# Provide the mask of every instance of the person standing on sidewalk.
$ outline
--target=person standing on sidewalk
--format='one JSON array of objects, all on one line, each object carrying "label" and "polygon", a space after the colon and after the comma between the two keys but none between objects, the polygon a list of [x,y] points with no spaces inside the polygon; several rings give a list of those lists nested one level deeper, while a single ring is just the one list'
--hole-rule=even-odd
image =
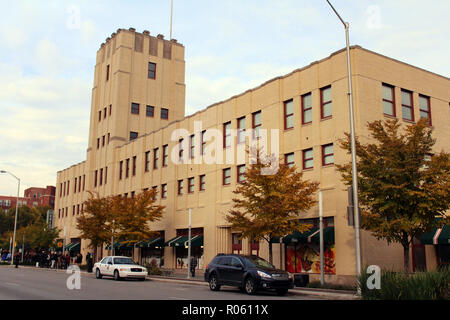
[{"label": "person standing on sidewalk", "polygon": [[190,269],[192,277],[195,277],[195,270],[197,266],[197,259],[194,257],[192,257],[190,263]]},{"label": "person standing on sidewalk", "polygon": [[16,267],[17,269],[19,264],[20,258],[20,254],[18,253],[17,252],[14,256],[15,269]]}]

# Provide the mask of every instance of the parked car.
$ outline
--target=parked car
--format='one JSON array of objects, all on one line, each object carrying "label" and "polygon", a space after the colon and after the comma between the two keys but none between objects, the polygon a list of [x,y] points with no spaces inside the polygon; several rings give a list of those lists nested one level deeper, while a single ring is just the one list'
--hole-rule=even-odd
[{"label": "parked car", "polygon": [[148,272],[146,268],[139,265],[130,258],[122,256],[106,256],[101,261],[94,264],[93,270],[95,273],[97,279],[100,279],[104,276],[109,276],[114,277],[115,281],[125,278],[136,278],[144,282]]},{"label": "parked car", "polygon": [[212,291],[218,291],[222,285],[234,286],[238,287],[243,291],[250,295],[255,293],[258,289],[275,290],[278,295],[285,295],[289,289],[293,289],[293,281],[289,274],[285,271],[277,269],[267,261],[257,256],[253,255],[223,254],[218,254],[206,267],[204,277],[205,281],[209,282],[209,286]]}]

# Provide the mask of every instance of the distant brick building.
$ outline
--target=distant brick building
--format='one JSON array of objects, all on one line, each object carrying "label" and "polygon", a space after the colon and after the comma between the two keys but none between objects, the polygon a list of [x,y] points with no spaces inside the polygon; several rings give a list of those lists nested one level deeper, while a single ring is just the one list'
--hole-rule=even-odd
[{"label": "distant brick building", "polygon": [[[29,188],[24,191],[24,197],[19,197],[19,207],[24,205],[30,207],[44,206],[48,206],[54,209],[55,197],[55,192],[56,188],[53,186],[47,186],[46,188],[32,187]],[[11,196],[0,196],[0,210],[6,212],[11,208],[15,208],[17,199],[17,197]]]}]

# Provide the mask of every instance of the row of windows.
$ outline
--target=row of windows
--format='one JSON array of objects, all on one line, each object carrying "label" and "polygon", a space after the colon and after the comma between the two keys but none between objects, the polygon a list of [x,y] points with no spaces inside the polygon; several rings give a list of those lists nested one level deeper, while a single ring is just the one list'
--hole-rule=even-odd
[{"label": "row of windows", "polygon": [[[4,203],[3,200],[0,200],[0,206],[11,206],[11,200],[4,200]],[[26,200],[25,203],[26,205]]]},{"label": "row of windows", "polygon": [[98,170],[95,170],[94,175],[94,187],[97,187],[97,182],[99,186],[102,186],[104,182],[105,186],[107,184],[108,168],[109,167],[105,167]]},{"label": "row of windows", "polygon": [[[136,103],[132,103],[131,106],[131,114],[134,114],[139,115],[140,113],[140,104]],[[146,105],[146,116],[149,117],[154,117],[155,106]],[[161,108],[160,118],[164,120],[168,120],[168,118],[169,110],[166,108]]]},{"label": "row of windows", "polygon": [[[103,113],[102,112],[102,110],[98,111],[98,121],[101,122],[102,118],[104,119],[106,119],[107,115],[107,108],[106,106],[103,110]],[[109,108],[109,116],[111,116],[112,112],[112,105],[110,105]],[[103,115],[103,117],[102,117],[102,113]]]},{"label": "row of windows", "polygon": [[103,134],[102,138],[97,138],[97,149],[101,148],[100,147],[100,146],[104,147],[106,142],[106,144],[109,144],[110,142],[110,134],[109,132],[106,136],[104,135]]},{"label": "row of windows", "polygon": [[[332,143],[321,146],[322,158],[322,166],[325,166],[334,164],[334,147]],[[313,148],[312,148],[302,150],[302,168],[305,170],[314,168],[314,155]],[[285,163],[291,167],[295,164],[294,153],[285,154]]]},{"label": "row of windows", "polygon": [[[72,206],[72,216],[79,215],[81,211],[82,213],[84,209],[84,204],[78,204]],[[68,207],[64,207],[66,208],[58,209],[58,218],[60,219],[68,216]]]},{"label": "row of windows", "polygon": [[[187,185],[188,189],[187,190],[188,194],[190,194],[194,193],[195,187],[195,177],[191,177],[187,179]],[[205,191],[206,189],[206,175],[200,175],[198,179],[199,181],[199,191]],[[184,179],[178,180],[177,194],[179,195],[183,195],[184,191],[184,180],[182,180]]]},{"label": "row of windows", "polygon": [[[382,97],[383,113],[386,115],[396,117],[395,98],[395,87],[389,84],[383,83],[382,86]],[[413,92],[402,88],[401,93],[402,119],[408,121],[415,122],[414,115],[414,109]],[[420,118],[428,119],[430,125],[432,124],[431,119],[431,114],[430,97],[420,94],[419,95],[419,104]]]},{"label": "row of windows", "polygon": [[[148,78],[151,79],[156,79],[156,64],[151,62],[149,62],[148,67]],[[110,65],[107,65],[106,70],[106,81],[109,81],[110,77]]]},{"label": "row of windows", "polygon": [[[85,190],[85,175],[77,177],[74,178],[74,193],[80,192]],[[60,183],[60,192],[59,197],[63,197],[64,196],[69,195],[70,187],[70,180],[62,183]]]}]

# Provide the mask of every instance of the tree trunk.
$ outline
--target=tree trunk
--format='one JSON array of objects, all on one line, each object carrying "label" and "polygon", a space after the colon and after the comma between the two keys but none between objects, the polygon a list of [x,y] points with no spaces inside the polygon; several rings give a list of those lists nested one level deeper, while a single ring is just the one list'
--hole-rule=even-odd
[{"label": "tree trunk", "polygon": [[272,248],[272,244],[269,240],[269,261],[272,265],[273,263],[273,257]]},{"label": "tree trunk", "polygon": [[409,243],[406,247],[405,245],[403,246],[404,252],[404,272],[407,274],[409,274],[410,270],[409,269]]}]

